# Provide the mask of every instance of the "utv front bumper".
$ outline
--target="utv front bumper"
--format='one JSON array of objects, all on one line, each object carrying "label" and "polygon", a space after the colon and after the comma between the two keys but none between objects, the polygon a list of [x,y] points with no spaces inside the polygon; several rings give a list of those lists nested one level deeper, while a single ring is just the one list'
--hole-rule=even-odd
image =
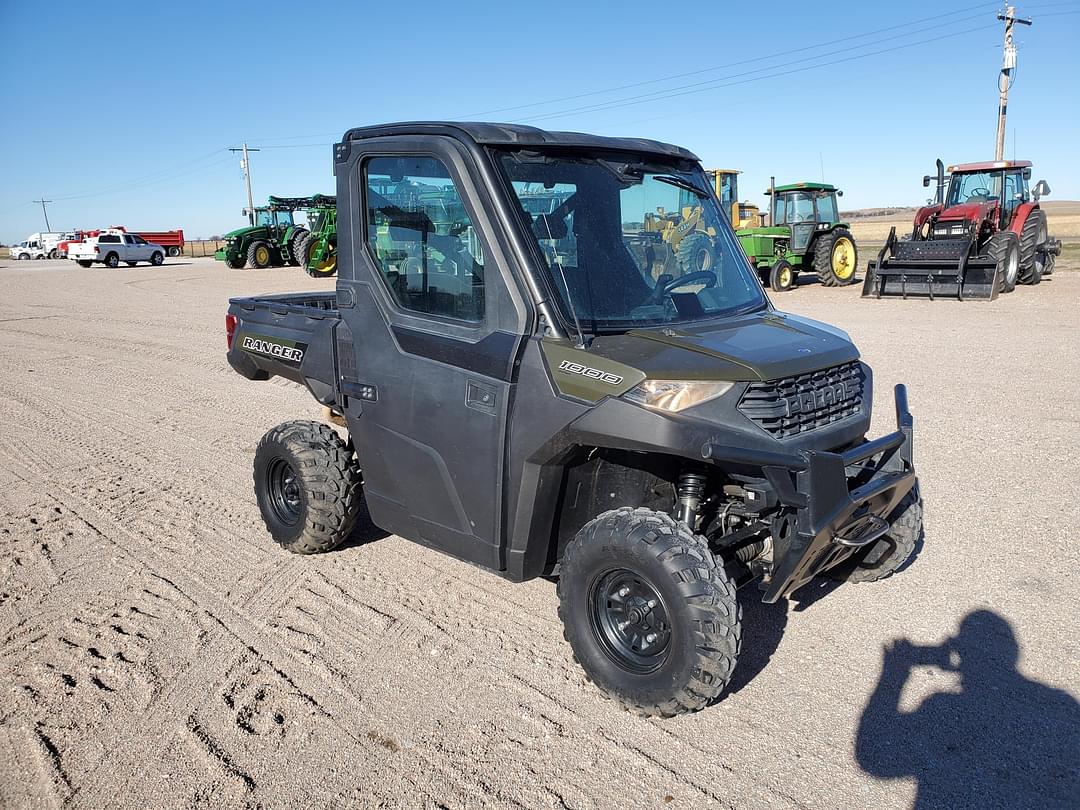
[{"label": "utv front bumper", "polygon": [[858,549],[874,543],[890,531],[889,516],[916,482],[912,458],[912,417],[908,410],[906,388],[898,384],[895,389],[897,431],[841,452],[805,450],[793,454],[746,451],[713,445],[703,447],[703,456],[760,466],[784,511],[774,524],[772,572],[766,583],[763,601],[771,603],[789,595],[821,572],[843,561]]}]

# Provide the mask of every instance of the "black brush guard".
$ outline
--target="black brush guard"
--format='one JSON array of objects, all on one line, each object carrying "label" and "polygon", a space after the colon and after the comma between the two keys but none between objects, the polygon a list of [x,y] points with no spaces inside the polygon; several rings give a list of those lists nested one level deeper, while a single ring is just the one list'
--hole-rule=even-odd
[{"label": "black brush guard", "polygon": [[976,237],[972,232],[956,239],[912,240],[898,240],[893,227],[888,238],[875,260],[868,264],[861,297],[914,297],[994,300],[999,292],[996,263],[991,257],[972,255]]},{"label": "black brush guard", "polygon": [[782,505],[791,508],[773,532],[773,571],[767,582],[762,601],[772,603],[791,594],[825,570],[839,564],[856,550],[874,543],[890,530],[889,518],[898,504],[915,484],[912,450],[913,420],[908,410],[906,387],[898,384],[894,391],[897,423],[897,431],[839,453],[807,450],[795,454],[743,451],[712,445],[704,446],[702,456],[760,466]]}]

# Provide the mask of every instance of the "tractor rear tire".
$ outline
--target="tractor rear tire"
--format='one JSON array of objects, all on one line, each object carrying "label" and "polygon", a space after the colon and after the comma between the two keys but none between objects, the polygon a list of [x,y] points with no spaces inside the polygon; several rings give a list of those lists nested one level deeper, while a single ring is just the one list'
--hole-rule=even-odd
[{"label": "tractor rear tire", "polygon": [[688,235],[680,241],[677,250],[677,258],[683,273],[704,272],[715,272],[716,257],[711,238],[705,233],[696,232]]},{"label": "tractor rear tire", "polygon": [[821,283],[825,286],[845,286],[854,283],[858,264],[858,255],[856,243],[851,233],[847,229],[838,227],[818,238],[814,246],[814,269]]},{"label": "tractor rear tire", "polygon": [[995,261],[999,293],[1008,293],[1014,290],[1017,282],[1020,258],[1019,241],[1015,233],[1008,231],[999,231],[991,236],[987,243],[986,254]]},{"label": "tractor rear tire", "polygon": [[305,554],[325,552],[336,547],[347,538],[356,522],[362,501],[362,480],[357,460],[352,450],[330,426],[312,421],[291,421],[271,429],[261,439],[255,453],[254,466],[254,483],[257,501],[264,521],[274,540],[290,553]]},{"label": "tractor rear tire", "polygon": [[1046,242],[1048,233],[1045,213],[1040,208],[1031,211],[1026,219],[1019,238],[1020,259],[1018,279],[1021,284],[1032,285],[1040,283],[1043,274],[1042,266],[1037,260],[1036,254],[1038,246]]},{"label": "tractor rear tire", "polygon": [[257,240],[251,243],[247,252],[247,264],[254,268],[261,269],[268,267],[272,262],[272,252],[269,244],[264,240]]},{"label": "tractor rear tire", "polygon": [[741,646],[741,612],[735,589],[720,560],[709,550],[707,541],[667,514],[643,508],[624,507],[604,513],[585,524],[566,548],[561,561],[557,592],[565,637],[588,680],[635,713],[668,717],[699,710],[719,696],[732,676]]},{"label": "tractor rear tire", "polygon": [[301,266],[305,264],[303,255],[301,251],[303,243],[309,232],[306,228],[297,228],[290,240],[288,247],[290,258],[289,264],[292,266]]},{"label": "tractor rear tire", "polygon": [[772,290],[778,292],[785,292],[793,288],[796,284],[797,275],[792,265],[785,260],[779,259],[772,267],[769,272],[769,283]]}]

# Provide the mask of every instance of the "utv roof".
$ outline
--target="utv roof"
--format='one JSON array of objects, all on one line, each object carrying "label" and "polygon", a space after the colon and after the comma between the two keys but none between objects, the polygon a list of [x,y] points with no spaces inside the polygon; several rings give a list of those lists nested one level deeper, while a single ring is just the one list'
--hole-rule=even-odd
[{"label": "utv roof", "polygon": [[[801,182],[775,186],[775,191],[779,192],[806,190],[837,191],[838,189],[831,184],[814,182]],[[766,190],[765,194],[767,195],[771,192]]]},{"label": "utv roof", "polygon": [[549,131],[523,125],[475,122],[417,121],[385,124],[349,129],[342,137],[343,142],[388,136],[411,135],[447,135],[471,140],[478,144],[527,148],[531,146],[584,148],[597,151],[621,151],[656,154],[697,161],[698,157],[688,150],[678,146],[648,139],[608,137],[575,132]]},{"label": "utv roof", "polygon": [[950,174],[955,173],[978,172],[1012,168],[1024,168],[1033,166],[1032,161],[1002,160],[1000,161],[990,161],[951,165],[946,169]]}]

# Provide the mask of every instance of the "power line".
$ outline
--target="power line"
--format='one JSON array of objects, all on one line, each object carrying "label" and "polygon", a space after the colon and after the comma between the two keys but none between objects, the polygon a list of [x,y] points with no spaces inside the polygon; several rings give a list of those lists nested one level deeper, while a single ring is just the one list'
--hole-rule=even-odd
[{"label": "power line", "polygon": [[[654,79],[646,80],[557,98],[476,112],[461,117],[465,119],[495,113],[513,111],[567,101],[660,83],[758,62],[774,60],[776,55],[751,58]],[[984,9],[998,4],[984,2],[952,11],[841,38],[824,41],[796,48],[784,49],[786,54],[798,53],[836,45],[836,44],[864,38],[941,19],[977,9]],[[944,23],[944,25],[957,24],[982,17],[981,13]]]},{"label": "power line", "polygon": [[[674,87],[652,92],[570,109],[540,114],[520,119],[524,123],[563,117],[575,113],[585,113],[598,112],[689,95],[789,75],[806,70],[811,70],[871,57],[895,51],[907,49],[966,34],[997,27],[994,25],[984,25],[888,48],[880,48],[867,53],[849,56],[796,68],[743,79],[738,81],[712,80]],[[816,57],[806,58],[746,72],[740,76],[821,58],[828,55],[824,54]]]}]

